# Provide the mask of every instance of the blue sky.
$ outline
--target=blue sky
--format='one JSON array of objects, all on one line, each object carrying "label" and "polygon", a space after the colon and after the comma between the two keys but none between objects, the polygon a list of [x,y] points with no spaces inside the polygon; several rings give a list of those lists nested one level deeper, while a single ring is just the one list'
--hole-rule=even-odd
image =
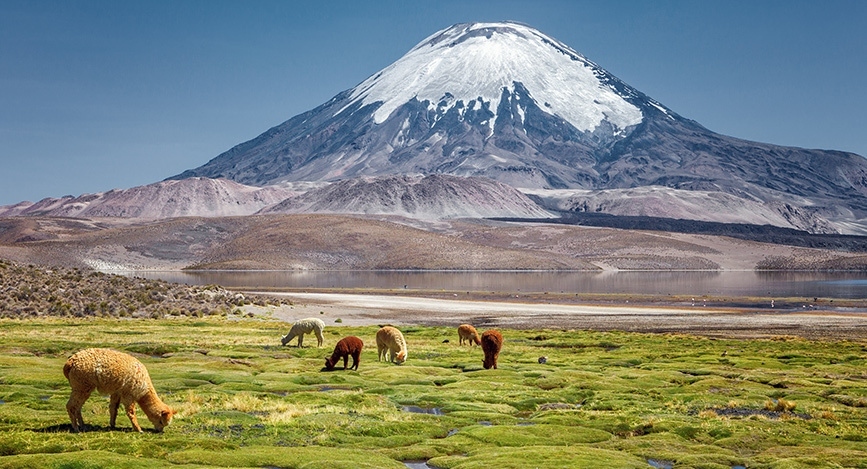
[{"label": "blue sky", "polygon": [[867,157],[867,1],[784,1],[554,1],[236,1],[0,1],[0,205],[149,184],[194,167],[357,84],[395,60],[431,33],[458,22],[514,20],[524,22],[566,43],[624,81],[674,110],[714,131],[741,138],[775,144],[850,151]]}]

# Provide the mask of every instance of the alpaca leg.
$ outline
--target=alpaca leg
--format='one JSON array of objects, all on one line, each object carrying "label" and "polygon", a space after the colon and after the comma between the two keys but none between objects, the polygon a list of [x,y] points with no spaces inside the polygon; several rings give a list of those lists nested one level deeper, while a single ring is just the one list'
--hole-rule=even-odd
[{"label": "alpaca leg", "polygon": [[347,368],[348,360],[349,356],[348,354],[343,356],[343,362],[344,364],[343,369],[346,370]]},{"label": "alpaca leg", "polygon": [[83,417],[81,411],[84,404],[92,391],[73,391],[67,403],[67,410],[72,426],[73,432],[84,431],[84,426]]},{"label": "alpaca leg", "polygon": [[353,363],[350,369],[358,370],[358,366],[360,359],[360,352],[356,352],[352,353]]},{"label": "alpaca leg", "polygon": [[141,433],[142,430],[138,422],[136,416],[135,403],[136,402],[132,401],[125,404],[126,413],[132,425],[135,430]]},{"label": "alpaca leg", "polygon": [[301,348],[303,344],[303,340],[304,334],[302,333],[303,334],[299,334],[298,339],[298,348]]},{"label": "alpaca leg", "polygon": [[120,402],[120,393],[115,393],[110,396],[110,402],[109,406],[110,416],[110,428],[114,429],[116,426],[116,419]]},{"label": "alpaca leg", "polygon": [[317,337],[318,345],[316,346],[320,347],[323,345],[324,339],[323,335],[321,330],[316,330],[315,332]]}]

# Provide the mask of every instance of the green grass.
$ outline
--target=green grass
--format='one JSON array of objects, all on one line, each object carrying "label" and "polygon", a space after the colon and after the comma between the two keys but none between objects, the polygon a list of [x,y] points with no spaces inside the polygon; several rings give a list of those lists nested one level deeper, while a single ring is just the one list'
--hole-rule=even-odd
[{"label": "green grass", "polygon": [[[487,468],[650,467],[649,460],[686,468],[766,468],[867,467],[867,344],[856,342],[821,342],[787,338],[772,340],[716,340],[691,336],[554,330],[536,331],[502,330],[505,340],[498,370],[483,370],[480,347],[458,346],[455,328],[402,327],[409,345],[409,360],[402,366],[376,362],[375,327],[327,326],[325,347],[280,347],[286,324],[266,319],[213,319],[136,320],[116,319],[0,320],[0,467],[68,468],[153,467],[403,468],[402,460],[427,460],[431,466],[452,469]],[[91,346],[109,347],[133,353],[147,366],[159,395],[179,412],[164,433],[134,433],[122,411],[115,431],[108,430],[108,398],[93,395],[82,411],[91,431],[72,435],[65,407],[70,389],[60,369],[70,353]],[[366,342],[359,371],[320,372],[335,343],[344,335],[357,335]],[[405,406],[439,410],[441,415],[407,412]],[[146,431],[153,428],[139,409],[139,419]],[[791,412],[777,412],[784,404],[796,406]]]}]

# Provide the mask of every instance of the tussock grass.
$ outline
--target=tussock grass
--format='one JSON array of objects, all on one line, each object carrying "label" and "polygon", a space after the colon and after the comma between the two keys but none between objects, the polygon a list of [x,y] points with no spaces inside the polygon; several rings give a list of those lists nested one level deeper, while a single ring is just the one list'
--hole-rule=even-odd
[{"label": "tussock grass", "polygon": [[[502,330],[506,340],[497,370],[482,370],[480,348],[458,345],[453,328],[404,327],[411,355],[405,365],[377,362],[374,337],[377,327],[328,327],[325,347],[279,347],[285,324],[271,320],[212,317],[157,320],[104,318],[0,320],[0,467],[166,467],[401,468],[403,460],[425,460],[437,468],[649,467],[648,460],[670,462],[676,467],[864,467],[867,456],[867,344],[847,341],[769,340],[715,340],[690,336],[558,330]],[[108,398],[93,395],[82,411],[91,431],[72,435],[65,406],[70,391],[61,371],[65,359],[76,350],[96,345],[134,353],[148,368],[160,396],[179,412],[164,433],[134,433],[124,415],[118,417],[119,430],[108,430]],[[335,342],[344,335],[357,335],[366,342],[359,371],[320,371]],[[406,408],[436,409],[440,415],[408,412]],[[540,354],[549,357],[546,364],[538,364]],[[139,409],[144,429],[151,428]]]}]

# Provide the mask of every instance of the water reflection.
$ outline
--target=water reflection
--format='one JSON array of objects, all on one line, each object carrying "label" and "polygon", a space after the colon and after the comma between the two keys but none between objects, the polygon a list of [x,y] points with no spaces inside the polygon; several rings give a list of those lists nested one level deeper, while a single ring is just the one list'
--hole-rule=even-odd
[{"label": "water reflection", "polygon": [[343,288],[414,289],[457,291],[599,293],[651,294],[656,295],[687,295],[828,298],[867,298],[867,275],[860,273],[718,271],[590,272],[489,272],[413,271],[214,271],[125,272],[130,275],[190,284],[216,284],[228,287],[254,289],[258,287],[285,288]]}]

